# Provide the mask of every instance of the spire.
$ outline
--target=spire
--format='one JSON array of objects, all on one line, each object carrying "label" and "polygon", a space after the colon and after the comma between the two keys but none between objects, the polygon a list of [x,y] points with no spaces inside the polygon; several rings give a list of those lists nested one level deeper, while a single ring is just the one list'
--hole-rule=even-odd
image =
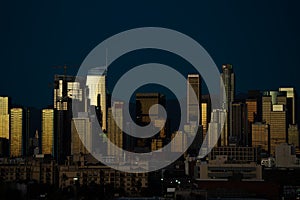
[{"label": "spire", "polygon": [[39,139],[38,132],[37,128],[35,134],[35,139]]}]

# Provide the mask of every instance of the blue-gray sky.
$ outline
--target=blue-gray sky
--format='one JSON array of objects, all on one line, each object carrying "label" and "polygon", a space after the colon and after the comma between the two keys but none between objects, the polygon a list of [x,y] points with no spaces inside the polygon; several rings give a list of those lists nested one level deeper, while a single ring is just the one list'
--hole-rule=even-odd
[{"label": "blue-gray sky", "polygon": [[[0,53],[1,63],[0,94],[12,96],[13,102],[29,106],[44,107],[52,103],[52,90],[48,85],[53,82],[53,76],[57,73],[63,73],[62,69],[53,69],[52,66],[64,65],[79,66],[87,54],[99,43],[112,35],[132,28],[148,26],[154,26],[170,28],[188,35],[198,41],[210,54],[219,67],[223,62],[233,64],[237,79],[237,91],[245,92],[250,89],[274,89],[284,85],[291,85],[300,90],[299,68],[300,64],[299,48],[300,44],[300,1],[294,1],[194,1],[177,3],[173,1],[60,1],[23,1],[0,1]],[[70,69],[70,73],[75,73],[76,69]]]}]

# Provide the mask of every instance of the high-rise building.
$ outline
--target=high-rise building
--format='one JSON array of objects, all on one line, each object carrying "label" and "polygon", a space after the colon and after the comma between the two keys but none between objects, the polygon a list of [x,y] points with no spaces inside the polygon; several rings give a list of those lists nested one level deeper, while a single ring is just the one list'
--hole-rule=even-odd
[{"label": "high-rise building", "polygon": [[188,124],[185,124],[184,127],[184,134],[186,135],[187,141],[191,142],[192,141],[187,152],[189,155],[193,156],[195,155],[196,157],[199,153],[200,148],[203,142],[203,126],[201,125],[196,124],[196,122],[192,122]]},{"label": "high-rise building", "polygon": [[233,72],[233,68],[232,65],[228,64],[224,64],[223,66],[222,64],[222,72],[221,77],[224,84],[226,97],[225,101],[223,104],[225,109],[229,110],[231,102],[234,101],[235,91],[235,77]]},{"label": "high-rise building", "polygon": [[156,104],[161,104],[159,105],[165,106],[165,96],[159,93],[137,93],[136,96],[136,111],[137,123],[140,125],[145,125],[150,123],[152,118],[153,120],[157,119],[160,119],[162,114],[158,108],[158,107],[154,110],[153,108],[151,115],[151,120],[150,117],[149,111],[152,106]]},{"label": "high-rise building", "polygon": [[[55,75],[54,86],[54,124],[55,134],[54,155],[59,163],[64,163],[66,159],[71,153],[71,129],[72,111],[78,112],[82,112],[86,110],[86,106],[84,100],[83,95],[85,95],[85,80],[81,80],[78,82],[79,78],[73,76],[59,75]],[[74,105],[72,108],[72,104]]]},{"label": "high-rise building", "polygon": [[[226,98],[224,98],[224,94],[221,94],[221,98],[224,99],[223,106],[223,110],[224,108],[227,112],[227,117],[223,131],[226,132],[222,135],[227,135],[227,137],[229,137],[231,133],[230,127],[231,121],[231,117],[230,119],[231,113],[230,115],[231,109],[231,105],[234,100],[235,94],[235,78],[232,65],[228,64],[223,64],[222,67],[221,81],[223,81],[225,92]],[[222,143],[225,145],[228,145],[228,140],[226,144]],[[229,140],[229,139],[230,138],[226,139]]]},{"label": "high-rise building", "polygon": [[[108,146],[107,152],[109,156],[118,156],[118,157],[122,156],[120,151],[111,144],[113,144],[121,149],[123,148],[123,125],[124,127],[123,120],[123,102],[114,101],[112,107],[108,109],[108,131],[107,136],[110,141],[109,143],[108,141]],[[119,123],[121,127],[118,126]]]},{"label": "high-rise building", "polygon": [[288,124],[296,124],[296,92],[294,88],[290,87],[279,88],[279,91],[282,92],[286,92],[287,102],[286,106],[287,112],[287,120]]},{"label": "high-rise building", "polygon": [[288,142],[287,141],[287,125],[286,104],[287,100],[285,92],[271,91],[269,92],[264,92],[262,99],[262,109],[263,113],[262,114],[263,122],[270,125],[270,154],[274,154],[276,146],[282,143]]},{"label": "high-rise building", "polygon": [[10,111],[11,114],[10,119],[10,156],[13,157],[19,157],[23,155],[22,147],[23,139],[23,109],[21,108],[11,108]]},{"label": "high-rise building", "polygon": [[163,140],[161,139],[152,139],[151,144],[151,151],[162,151],[163,145]]},{"label": "high-rise building", "polygon": [[208,104],[206,103],[201,103],[201,112],[202,112],[201,116],[201,120],[202,120],[201,124],[203,127],[203,132],[206,134],[208,126],[208,120],[207,116],[208,108]]},{"label": "high-rise building", "polygon": [[201,124],[203,128],[203,138],[207,137],[206,136],[206,135],[208,128],[208,123],[210,122],[211,112],[211,105],[210,96],[208,95],[202,95],[201,102],[202,100],[201,105],[201,110],[202,114],[201,115],[201,119],[202,123]]},{"label": "high-rise building", "polygon": [[248,99],[246,100],[248,115],[247,113],[248,118],[248,122],[251,124],[255,122],[257,117],[258,111],[258,104],[257,99]]},{"label": "high-rise building", "polygon": [[[201,102],[201,78],[199,74],[188,74],[187,83],[187,123],[196,122],[197,124],[201,124],[202,122],[201,117],[202,113],[201,110],[202,107]],[[197,99],[192,98],[192,93],[194,92]]]},{"label": "high-rise building", "polygon": [[[226,131],[225,132],[226,124],[225,126],[226,121],[227,111],[224,109],[214,109],[211,114],[211,119],[209,125],[208,133],[207,133],[209,137],[208,138],[208,146],[211,147],[218,146],[216,145],[223,146],[227,146],[228,144],[228,138],[229,138]],[[218,134],[220,134],[220,136],[218,139]],[[218,141],[218,144],[216,144],[216,141]],[[222,122],[225,122],[223,125]]]},{"label": "high-rise building", "polygon": [[92,128],[90,119],[87,112],[79,112],[77,117],[76,117],[72,119],[71,130],[72,139],[71,146],[71,153],[72,155],[79,154],[88,154],[92,149],[92,132],[91,128]]},{"label": "high-rise building", "polygon": [[52,109],[43,109],[42,112],[42,154],[49,154],[53,155],[54,153],[54,110]]},{"label": "high-rise building", "polygon": [[247,146],[249,145],[248,124],[248,118],[247,114],[248,114],[247,108],[247,104],[239,102],[235,102],[231,104],[231,110],[230,115],[231,113],[230,119],[231,117],[230,129],[231,131],[229,143],[232,144],[239,146]]},{"label": "high-rise building", "polygon": [[9,138],[9,98],[7,97],[0,96],[0,138],[10,139]]},{"label": "high-rise building", "polygon": [[[154,108],[153,105],[159,104],[164,107],[165,107],[165,96],[159,93],[137,93],[136,96],[136,123],[141,126],[143,126],[147,125],[151,122],[151,118],[154,122],[157,120],[161,120],[162,118],[162,114],[159,108],[157,107]],[[148,149],[149,150],[151,146],[151,140],[149,140],[145,138],[138,138],[136,141],[137,145],[136,146],[140,148]],[[152,110],[151,114],[150,115],[149,111],[151,107],[152,107]]]},{"label": "high-rise building", "polygon": [[252,146],[255,147],[261,147],[264,151],[269,152],[270,152],[270,145],[269,141],[270,131],[270,126],[267,124],[259,122],[257,122],[252,124]]},{"label": "high-rise building", "polygon": [[295,123],[294,125],[290,124],[288,130],[288,144],[289,144],[293,145],[299,149],[300,145],[299,144],[299,130],[297,125]]},{"label": "high-rise building", "polygon": [[90,100],[90,105],[93,106],[99,107],[101,111],[101,120],[102,130],[105,131],[107,130],[107,97],[106,78],[107,74],[106,67],[97,67],[90,70],[89,71],[87,77],[86,84],[89,90],[89,93],[88,97]]},{"label": "high-rise building", "polygon": [[176,131],[176,132],[172,134],[171,141],[171,152],[184,152],[184,151],[187,147],[187,135],[181,131]]}]

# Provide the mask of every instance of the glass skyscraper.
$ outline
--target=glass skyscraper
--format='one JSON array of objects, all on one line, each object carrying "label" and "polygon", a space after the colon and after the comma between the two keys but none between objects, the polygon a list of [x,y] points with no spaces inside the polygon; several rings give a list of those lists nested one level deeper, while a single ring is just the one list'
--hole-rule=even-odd
[{"label": "glass skyscraper", "polygon": [[102,130],[105,131],[107,130],[107,107],[106,78],[107,72],[105,67],[97,67],[90,70],[89,71],[87,77],[86,84],[89,90],[89,94],[88,97],[90,100],[90,105],[100,107],[101,111],[102,119]]},{"label": "glass skyscraper", "polygon": [[9,138],[9,98],[7,97],[2,97],[1,95],[0,100],[0,138],[10,139]]},{"label": "glass skyscraper", "polygon": [[54,110],[52,109],[43,109],[42,112],[42,154],[52,154],[53,156],[54,150]]},{"label": "glass skyscraper", "polygon": [[231,125],[231,120],[230,115],[232,102],[234,101],[235,91],[235,77],[233,72],[233,68],[231,64],[224,64],[223,66],[222,64],[222,69],[221,80],[223,81],[225,89],[226,98],[223,97],[223,94],[221,95],[224,100],[223,105],[223,110],[224,108],[227,112],[227,116],[224,128],[223,130],[224,134],[227,138],[227,139],[223,145],[227,146],[229,143],[229,138],[231,135],[231,131],[230,129]]},{"label": "glass skyscraper", "polygon": [[[188,81],[187,88],[187,123],[196,122],[196,124],[200,124],[202,123],[201,118],[201,78],[199,74],[189,74],[188,76],[187,83]],[[194,90],[197,100],[191,98],[191,95]],[[191,87],[188,86],[190,85]]]},{"label": "glass skyscraper", "polygon": [[11,108],[10,113],[11,113],[10,120],[10,156],[13,157],[18,157],[22,156],[23,152],[22,153],[22,148],[23,130],[23,109],[21,108]]}]

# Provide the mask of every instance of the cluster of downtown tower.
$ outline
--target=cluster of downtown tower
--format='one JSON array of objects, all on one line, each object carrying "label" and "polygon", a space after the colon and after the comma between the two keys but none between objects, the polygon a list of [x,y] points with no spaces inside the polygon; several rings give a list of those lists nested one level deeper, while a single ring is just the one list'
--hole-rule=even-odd
[{"label": "cluster of downtown tower", "polygon": [[[159,104],[165,107],[167,103],[165,95],[154,91],[150,93],[136,93],[133,102],[128,107],[133,107],[135,123],[142,126],[149,124],[154,119],[153,127],[160,131],[151,138],[141,139],[126,135],[122,130],[131,131],[132,125],[124,120],[123,113],[127,106],[121,101],[111,101],[110,95],[107,89],[107,73],[104,68],[100,67],[90,70],[86,78],[81,80],[73,76],[63,75],[54,75],[53,105],[40,111],[41,121],[41,131],[36,127],[31,127],[31,109],[11,106],[9,97],[0,96],[0,157],[21,158],[37,155],[49,155],[59,163],[64,163],[69,156],[88,154],[90,150],[112,159],[120,153],[107,142],[109,140],[117,146],[126,150],[139,153],[157,151],[167,144],[171,142],[171,151],[182,152],[186,147],[186,135],[193,129],[197,128],[195,140],[187,153],[196,156],[205,137],[208,136],[208,142],[213,141],[213,137],[217,137],[215,133],[220,130],[221,134],[215,147],[256,147],[260,149],[260,154],[266,157],[274,155],[276,147],[284,142],[293,145],[297,151],[299,147],[299,133],[296,118],[296,95],[294,87],[283,87],[273,91],[250,91],[241,98],[235,96],[235,75],[231,64],[222,65],[221,79],[224,83],[226,96],[223,109],[211,110],[210,96],[202,94],[201,74],[188,74],[187,81],[192,88],[187,87],[186,103],[187,107],[187,120],[183,130],[173,130],[174,122],[168,119],[164,125],[158,109],[149,115],[149,110],[152,105]],[[190,89],[194,90],[198,103],[190,100]],[[78,103],[76,117],[72,113],[72,107]],[[219,117],[226,117],[224,127],[219,122]],[[95,116],[88,116],[89,109],[95,111]],[[174,140],[176,134],[180,134],[180,139]],[[99,123],[102,131],[97,128]],[[121,123],[123,127],[116,125]]]}]

